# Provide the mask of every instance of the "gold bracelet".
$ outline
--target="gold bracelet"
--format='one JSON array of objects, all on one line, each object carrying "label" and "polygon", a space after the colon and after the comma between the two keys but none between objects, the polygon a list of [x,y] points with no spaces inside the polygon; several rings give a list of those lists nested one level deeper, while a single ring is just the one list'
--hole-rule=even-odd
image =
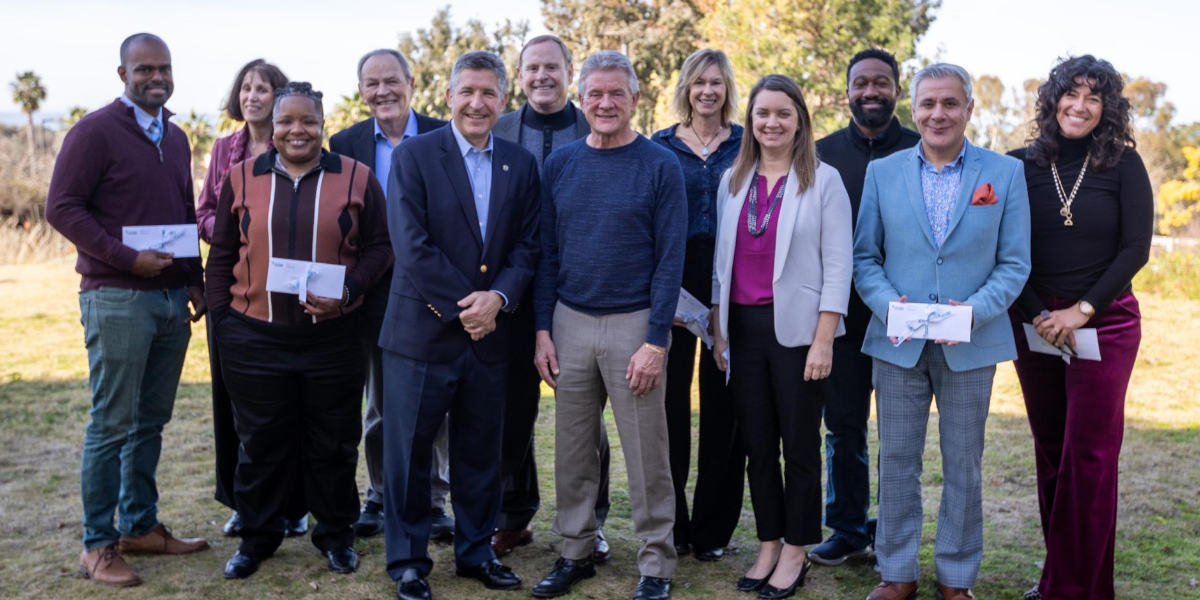
[{"label": "gold bracelet", "polygon": [[657,354],[661,356],[666,354],[666,350],[664,348],[648,343],[644,343],[642,348],[646,348]]}]

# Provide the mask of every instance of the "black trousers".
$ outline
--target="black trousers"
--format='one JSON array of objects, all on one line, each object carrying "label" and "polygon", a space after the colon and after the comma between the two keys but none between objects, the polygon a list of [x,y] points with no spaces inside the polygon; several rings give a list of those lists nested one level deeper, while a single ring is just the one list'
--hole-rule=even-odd
[{"label": "black trousers", "polygon": [[[773,306],[744,306],[735,304],[730,307],[729,320],[731,387],[749,458],[748,475],[759,540],[766,541],[782,539],[791,545],[807,545],[821,542],[821,481],[820,428],[823,406],[823,381],[803,381],[808,346],[789,348],[779,344],[775,335]],[[785,471],[782,477],[779,466],[781,440]]]},{"label": "black trousers", "polygon": [[318,522],[312,533],[312,543],[323,551],[352,545],[355,537],[351,527],[358,515],[358,497],[355,476],[361,427],[361,405],[364,370],[355,316],[324,323],[301,335],[270,331],[230,313],[218,319],[214,333],[221,352],[222,372],[231,397],[235,427],[241,444],[234,486],[234,503],[243,520],[241,551],[258,556],[269,556],[279,547],[284,535],[282,511],[291,489],[301,483],[310,509]]},{"label": "black trousers", "polygon": [[[540,508],[540,496],[535,456],[534,429],[538,414],[541,394],[541,379],[533,362],[536,340],[531,287],[513,315],[506,393],[506,407],[502,433],[501,468],[502,507],[497,527],[502,530],[521,530],[527,527]],[[607,435],[602,435],[600,449],[601,479],[596,508],[597,525],[603,526],[610,506],[609,489],[609,476],[610,452]]]},{"label": "black trousers", "polygon": [[[668,356],[665,401],[669,441],[669,457],[676,501],[674,543],[679,546],[691,544],[698,549],[722,548],[728,545],[740,518],[744,489],[746,457],[736,411],[725,383],[725,374],[717,369],[710,349],[701,346],[699,360],[700,415],[697,476],[690,518],[685,490],[690,468],[692,433],[692,385],[696,362],[697,338],[684,328],[672,328],[672,342]],[[684,288],[707,305],[710,298],[715,244],[711,241],[693,240],[687,244],[683,283]]]}]

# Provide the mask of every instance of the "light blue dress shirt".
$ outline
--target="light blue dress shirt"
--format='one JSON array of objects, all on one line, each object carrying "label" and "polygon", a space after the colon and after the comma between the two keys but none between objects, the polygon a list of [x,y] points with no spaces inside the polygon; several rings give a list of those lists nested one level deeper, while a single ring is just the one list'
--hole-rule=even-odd
[{"label": "light blue dress shirt", "polygon": [[[452,120],[450,126],[463,158],[465,167],[467,171],[478,218],[481,236],[486,241],[486,228],[489,214],[492,173],[492,160],[494,141],[490,131],[486,148],[482,150],[478,149],[463,137]],[[502,307],[506,308],[510,305],[507,296],[498,290],[489,290],[500,295],[503,301]]]},{"label": "light blue dress shirt", "polygon": [[152,123],[157,120],[159,124],[160,134],[156,145],[160,143],[162,134],[165,132],[165,124],[162,118],[162,108],[160,107],[157,115],[152,115],[136,105],[133,101],[123,94],[119,98],[122,103],[133,108],[136,120],[139,126],[147,136],[153,141],[155,141],[149,130]]},{"label": "light blue dress shirt", "polygon": [[969,141],[965,140],[957,158],[944,166],[940,171],[926,160],[923,149],[923,142],[918,142],[917,151],[921,174],[922,196],[936,246],[939,250],[948,234],[949,224],[956,203],[961,180],[965,154]]},{"label": "light blue dress shirt", "polygon": [[395,148],[409,138],[418,135],[417,121],[415,111],[410,107],[407,123],[400,142],[396,144],[392,144],[388,137],[382,132],[377,119],[373,121],[374,127],[375,151],[375,167],[374,174],[385,191],[387,190],[392,161],[392,154]]}]

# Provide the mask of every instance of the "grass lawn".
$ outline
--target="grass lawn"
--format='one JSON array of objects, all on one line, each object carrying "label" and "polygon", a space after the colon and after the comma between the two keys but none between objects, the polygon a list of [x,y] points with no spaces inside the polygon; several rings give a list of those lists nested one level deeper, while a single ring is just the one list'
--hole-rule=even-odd
[{"label": "grass lawn", "polygon": [[[89,407],[86,358],[76,296],[78,281],[70,261],[31,266],[0,266],[0,444],[0,598],[106,598],[119,594],[75,577],[81,534],[78,488],[79,455]],[[1200,392],[1200,302],[1143,296],[1144,339],[1127,404],[1126,434],[1121,466],[1120,517],[1116,555],[1117,596],[1123,599],[1200,599]],[[384,571],[384,544],[381,537],[358,541],[361,569],[353,576],[335,576],[307,538],[291,539],[250,580],[226,582],[220,570],[238,544],[218,531],[229,512],[211,498],[214,479],[207,349],[202,324],[195,327],[172,422],[167,427],[159,474],[161,519],[181,536],[205,536],[213,548],[189,557],[131,557],[145,584],[119,593],[122,598],[392,598],[395,590]],[[1003,364],[997,375],[984,457],[985,556],[976,594],[981,599],[1016,598],[1037,579],[1043,554],[1036,500],[1033,447],[1017,382],[1010,364]],[[558,539],[549,531],[554,514],[553,471],[553,398],[545,395],[536,433],[544,505],[534,524],[538,539],[505,560],[526,580],[522,591],[492,592],[453,575],[451,548],[445,544],[432,546],[436,566],[430,581],[437,599],[524,598],[557,557]],[[633,537],[623,461],[614,427],[610,427],[613,447],[613,507],[606,532],[615,549],[612,562],[600,568],[600,576],[579,585],[569,599],[617,599],[629,596],[637,576],[634,558],[639,542]],[[756,544],[749,494],[733,544],[742,550],[716,564],[681,557],[672,596],[676,598],[749,598],[733,590],[733,583],[751,563]],[[870,560],[863,560],[835,568],[815,567],[797,598],[863,598],[878,581]],[[936,414],[931,418],[926,456],[923,597],[932,599],[932,551],[941,480]],[[366,480],[365,463],[359,461],[360,483]],[[872,421],[872,454],[877,445]]]}]

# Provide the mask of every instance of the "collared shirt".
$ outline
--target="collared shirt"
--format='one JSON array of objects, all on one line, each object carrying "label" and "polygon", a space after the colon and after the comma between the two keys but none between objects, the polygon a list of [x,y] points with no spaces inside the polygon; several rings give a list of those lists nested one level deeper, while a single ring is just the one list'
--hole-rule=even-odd
[{"label": "collared shirt", "polygon": [[675,153],[683,170],[688,202],[688,241],[699,240],[715,242],[716,234],[716,199],[720,181],[724,172],[731,167],[738,154],[744,129],[738,124],[730,124],[730,136],[712,149],[706,160],[696,155],[676,134],[681,125],[677,124],[653,134],[650,140],[662,145]]},{"label": "collared shirt", "polygon": [[388,137],[382,132],[377,119],[373,119],[374,129],[375,151],[375,175],[382,187],[386,190],[388,186],[388,179],[390,174],[393,150],[407,139],[418,135],[417,121],[415,111],[410,107],[407,123],[399,143],[393,145]]},{"label": "collared shirt", "polygon": [[933,234],[935,245],[939,250],[947,236],[951,217],[957,200],[965,154],[969,142],[964,138],[963,146],[957,158],[944,166],[940,171],[926,160],[922,142],[917,144],[917,153],[921,175],[922,195],[927,215]]},{"label": "collared shirt", "polygon": [[161,136],[165,131],[166,127],[162,117],[162,107],[159,108],[157,115],[152,115],[136,105],[133,101],[123,94],[119,98],[122,103],[133,108],[136,121],[145,134],[153,141],[153,137],[150,135],[149,128],[156,119],[159,123],[160,135],[159,139],[161,143]]},{"label": "collared shirt", "polygon": [[[467,171],[480,228],[481,238],[485,240],[490,204],[490,198],[492,175],[492,160],[494,140],[489,131],[486,149],[480,150],[464,138],[457,128],[455,123],[451,119],[450,126],[463,158],[465,167]],[[500,295],[503,301],[502,307],[508,307],[509,303],[507,296],[497,290],[489,290]]]}]

